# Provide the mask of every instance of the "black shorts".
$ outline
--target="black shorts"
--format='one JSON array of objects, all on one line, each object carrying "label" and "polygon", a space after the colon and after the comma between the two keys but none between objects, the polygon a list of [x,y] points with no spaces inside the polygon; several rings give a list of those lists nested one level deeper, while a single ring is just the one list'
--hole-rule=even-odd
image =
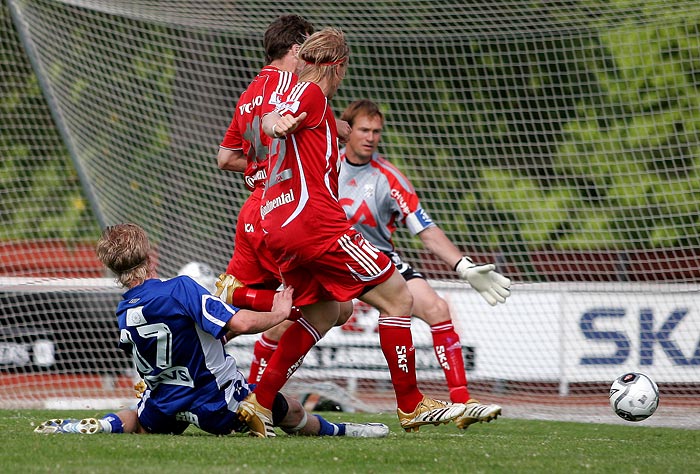
[{"label": "black shorts", "polygon": [[402,260],[400,256],[397,252],[391,251],[383,251],[389,257],[405,280],[408,281],[412,279],[417,278],[426,279],[423,275],[415,270],[412,266]]}]

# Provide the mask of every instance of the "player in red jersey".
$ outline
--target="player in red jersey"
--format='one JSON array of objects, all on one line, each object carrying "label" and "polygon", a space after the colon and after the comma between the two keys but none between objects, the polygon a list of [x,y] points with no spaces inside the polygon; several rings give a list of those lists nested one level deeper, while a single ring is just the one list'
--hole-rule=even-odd
[{"label": "player in red jersey", "polygon": [[394,247],[392,236],[398,225],[403,225],[414,235],[418,235],[427,249],[457,271],[460,277],[471,284],[489,304],[504,303],[509,294],[510,281],[495,271],[495,265],[475,265],[453,244],[422,207],[419,198],[409,180],[392,164],[377,153],[385,118],[376,104],[369,100],[359,100],[350,104],[341,115],[352,127],[345,149],[340,152],[342,162],[339,180],[340,201],[350,222],[374,245],[390,257],[406,281],[413,298],[413,315],[426,322],[430,327],[436,356],[445,374],[451,401],[467,404],[467,411],[455,421],[458,427],[467,428],[471,423],[494,420],[501,412],[501,407],[493,404],[484,405],[471,398],[468,390],[460,339],[454,327],[448,303],[434,291],[422,275],[404,261]]},{"label": "player in red jersey", "polygon": [[[297,83],[299,62],[297,55],[300,46],[314,30],[313,24],[298,15],[285,15],[274,20],[265,31],[263,42],[266,64],[238,100],[232,120],[220,146],[217,160],[219,169],[244,173],[246,187],[252,192],[238,214],[233,255],[224,274],[220,275],[216,283],[216,294],[235,306],[261,311],[269,311],[276,291],[280,284],[280,277],[277,265],[264,247],[262,230],[260,226],[260,201],[267,175],[266,168],[272,138],[261,132],[261,121],[263,115],[273,110],[281,98]],[[254,347],[254,356],[249,379],[253,382],[257,381],[259,371],[264,369],[269,352],[274,350],[274,341],[278,336],[267,337],[263,334]],[[352,302],[344,302],[339,323],[346,321],[352,313]],[[272,331],[279,334],[289,324],[283,323],[281,327]],[[294,308],[292,319],[300,317],[299,308]],[[344,136],[350,131],[347,123],[342,123]]]},{"label": "player in red jersey", "polygon": [[266,244],[279,266],[284,283],[295,287],[295,304],[302,307],[304,316],[292,324],[283,335],[254,392],[245,399],[238,410],[253,432],[263,435],[269,431],[273,397],[302,362],[305,355],[338,320],[338,302],[358,297],[380,310],[379,329],[381,347],[388,364],[397,399],[398,413],[402,428],[410,431],[426,424],[446,423],[460,416],[467,408],[461,404],[452,405],[425,397],[416,386],[415,355],[410,328],[412,299],[405,282],[387,256],[380,252],[349,224],[338,199],[339,150],[335,119],[328,102],[333,97],[346,73],[349,51],[343,32],[327,27],[309,37],[299,51],[299,58],[306,63],[300,74],[300,81],[277,107],[263,118],[263,131],[279,139],[268,163],[268,180],[260,209]]},{"label": "player in red jersey", "polygon": [[273,295],[280,283],[276,264],[262,245],[262,231],[259,225],[259,214],[260,200],[266,178],[266,168],[271,138],[261,133],[260,122],[263,114],[272,111],[283,95],[297,82],[296,70],[298,66],[297,52],[307,36],[313,32],[313,25],[298,15],[281,16],[271,23],[264,34],[264,44],[266,65],[241,95],[237,103],[232,120],[220,146],[217,160],[219,169],[244,173],[245,186],[252,192],[242,207],[238,215],[235,240],[235,250],[226,270],[226,274],[222,274],[217,282],[218,293],[230,303],[242,307],[267,306],[272,300]]}]

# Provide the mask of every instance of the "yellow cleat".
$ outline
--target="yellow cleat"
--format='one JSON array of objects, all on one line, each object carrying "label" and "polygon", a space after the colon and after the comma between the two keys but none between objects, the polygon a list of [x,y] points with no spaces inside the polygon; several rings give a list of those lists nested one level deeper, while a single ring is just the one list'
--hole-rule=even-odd
[{"label": "yellow cleat", "polygon": [[431,424],[436,426],[440,424],[445,424],[457,418],[463,414],[466,408],[465,404],[454,404],[433,399],[424,396],[423,399],[411,413],[405,413],[399,409],[397,411],[401,426],[406,432],[418,431],[420,426]]},{"label": "yellow cleat", "polygon": [[267,438],[276,436],[272,421],[272,412],[258,403],[255,393],[250,393],[240,404],[237,412],[240,420],[246,423],[250,430],[251,436]]},{"label": "yellow cleat", "polygon": [[138,381],[133,387],[135,392],[135,397],[138,398],[142,398],[143,394],[147,388],[146,383],[142,380]]},{"label": "yellow cleat", "polygon": [[471,399],[465,404],[466,409],[463,414],[454,421],[458,428],[463,429],[467,429],[472,424],[476,423],[489,422],[496,419],[501,414],[502,408],[498,405],[493,404],[487,405],[480,404],[477,400]]},{"label": "yellow cleat", "polygon": [[237,289],[245,286],[242,282],[232,275],[223,273],[219,275],[218,279],[215,283],[216,289],[214,295],[222,299],[228,304],[232,305],[233,292]]}]

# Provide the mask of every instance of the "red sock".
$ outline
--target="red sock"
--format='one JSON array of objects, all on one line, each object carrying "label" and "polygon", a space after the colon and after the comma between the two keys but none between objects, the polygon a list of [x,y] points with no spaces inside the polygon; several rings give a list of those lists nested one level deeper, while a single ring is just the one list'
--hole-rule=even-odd
[{"label": "red sock", "polygon": [[262,334],[260,339],[257,340],[254,346],[253,358],[250,369],[248,380],[249,383],[258,383],[268,363],[278,346],[278,342],[271,339]]},{"label": "red sock", "polygon": [[257,396],[257,400],[262,406],[271,409],[275,396],[300,365],[308,351],[320,340],[321,336],[307,321],[301,318],[286,330],[280,340],[277,348],[269,361],[261,379],[254,391]]},{"label": "red sock", "polygon": [[[232,298],[232,302],[234,306],[241,308],[249,309],[257,311],[271,311],[274,296],[277,291],[268,289],[256,289],[245,286],[236,289],[233,294]],[[301,315],[301,311],[296,307],[292,307],[290,315],[288,319],[293,320],[297,320]]]},{"label": "red sock", "polygon": [[259,311],[269,311],[272,307],[273,298],[276,291],[268,289],[256,289],[243,286],[235,290],[232,297],[232,302],[234,306]]},{"label": "red sock", "polygon": [[443,370],[446,378],[450,394],[450,401],[457,403],[464,403],[470,399],[468,390],[463,358],[459,336],[455,331],[451,321],[447,321],[431,326],[434,349],[437,359]]},{"label": "red sock", "polygon": [[415,363],[415,353],[410,326],[411,322],[410,316],[400,317],[379,316],[378,329],[381,348],[389,367],[392,382],[396,396],[398,408],[407,413],[411,413],[421,401],[423,397],[417,386]]}]

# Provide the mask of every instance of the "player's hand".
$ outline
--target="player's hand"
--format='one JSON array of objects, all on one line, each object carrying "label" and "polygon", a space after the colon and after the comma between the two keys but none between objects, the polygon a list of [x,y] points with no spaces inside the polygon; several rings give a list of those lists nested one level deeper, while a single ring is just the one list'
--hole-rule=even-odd
[{"label": "player's hand", "polygon": [[273,125],[272,129],[273,137],[276,138],[280,138],[292,133],[307,116],[307,112],[303,112],[295,117],[294,115],[288,114],[281,116],[279,120]]},{"label": "player's hand", "polygon": [[467,257],[463,257],[457,264],[455,268],[461,279],[468,282],[492,307],[499,303],[505,303],[506,299],[510,294],[511,280],[495,271],[495,264],[476,265]]},{"label": "player's hand", "polygon": [[287,287],[282,290],[275,293],[272,305],[271,312],[276,313],[280,313],[284,315],[284,319],[288,318],[290,314],[293,303],[293,287]]},{"label": "player's hand", "polygon": [[336,119],[336,123],[338,135],[338,137],[341,143],[346,143],[352,130],[348,122],[340,119]]}]

